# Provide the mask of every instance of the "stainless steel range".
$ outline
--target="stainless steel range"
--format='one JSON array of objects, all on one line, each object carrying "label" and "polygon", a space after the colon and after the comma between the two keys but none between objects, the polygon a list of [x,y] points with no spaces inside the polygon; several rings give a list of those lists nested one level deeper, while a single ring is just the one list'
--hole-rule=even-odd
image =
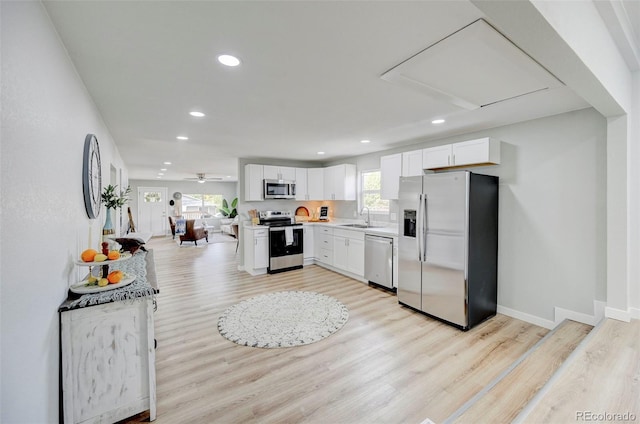
[{"label": "stainless steel range", "polygon": [[303,229],[302,224],[295,224],[294,218],[291,211],[261,211],[259,214],[260,224],[269,226],[269,262],[268,273],[275,273],[289,270],[302,268],[304,259],[303,248]]}]

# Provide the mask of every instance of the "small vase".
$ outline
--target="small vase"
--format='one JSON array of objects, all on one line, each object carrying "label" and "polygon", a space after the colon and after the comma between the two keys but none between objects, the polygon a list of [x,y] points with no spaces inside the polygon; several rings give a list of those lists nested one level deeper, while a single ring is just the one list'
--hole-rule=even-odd
[{"label": "small vase", "polygon": [[115,232],[111,219],[111,208],[107,208],[106,212],[106,216],[105,223],[103,229],[103,235],[107,235],[114,234]]}]

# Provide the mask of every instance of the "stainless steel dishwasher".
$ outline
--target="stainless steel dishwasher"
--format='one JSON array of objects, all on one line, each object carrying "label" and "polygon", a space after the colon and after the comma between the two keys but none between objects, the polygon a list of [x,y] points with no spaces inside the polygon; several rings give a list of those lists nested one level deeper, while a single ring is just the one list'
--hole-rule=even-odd
[{"label": "stainless steel dishwasher", "polygon": [[371,235],[367,234],[365,237],[365,277],[368,281],[390,289],[394,289],[392,280],[393,262],[393,238]]}]

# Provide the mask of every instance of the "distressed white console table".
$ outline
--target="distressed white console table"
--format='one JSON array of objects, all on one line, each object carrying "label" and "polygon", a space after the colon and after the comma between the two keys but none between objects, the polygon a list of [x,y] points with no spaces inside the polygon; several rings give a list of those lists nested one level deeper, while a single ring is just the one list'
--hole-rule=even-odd
[{"label": "distressed white console table", "polygon": [[[63,416],[64,423],[95,423],[116,422],[149,409],[151,422],[156,418],[156,391],[154,323],[155,296],[151,295],[102,303],[78,306],[83,297],[70,293],[69,298],[59,307],[61,335],[61,355],[62,377],[61,383]],[[146,261],[146,274],[136,283],[149,285],[153,293],[158,293],[152,249],[141,259]],[[123,287],[112,291],[127,289]]]}]

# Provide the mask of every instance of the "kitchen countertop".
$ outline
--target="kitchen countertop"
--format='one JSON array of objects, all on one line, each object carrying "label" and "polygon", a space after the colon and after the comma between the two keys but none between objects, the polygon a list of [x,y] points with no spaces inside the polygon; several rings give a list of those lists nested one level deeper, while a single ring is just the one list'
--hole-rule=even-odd
[{"label": "kitchen countertop", "polygon": [[[328,222],[322,222],[318,221],[298,223],[307,226],[323,226],[361,232],[368,234],[384,236],[390,237],[394,237],[398,235],[398,228],[397,224],[391,226],[363,228],[351,227],[347,227],[342,225],[356,223],[361,223],[361,221],[336,220]],[[246,220],[244,228],[250,230],[268,228],[268,226],[260,225],[253,225],[248,221]]]}]

